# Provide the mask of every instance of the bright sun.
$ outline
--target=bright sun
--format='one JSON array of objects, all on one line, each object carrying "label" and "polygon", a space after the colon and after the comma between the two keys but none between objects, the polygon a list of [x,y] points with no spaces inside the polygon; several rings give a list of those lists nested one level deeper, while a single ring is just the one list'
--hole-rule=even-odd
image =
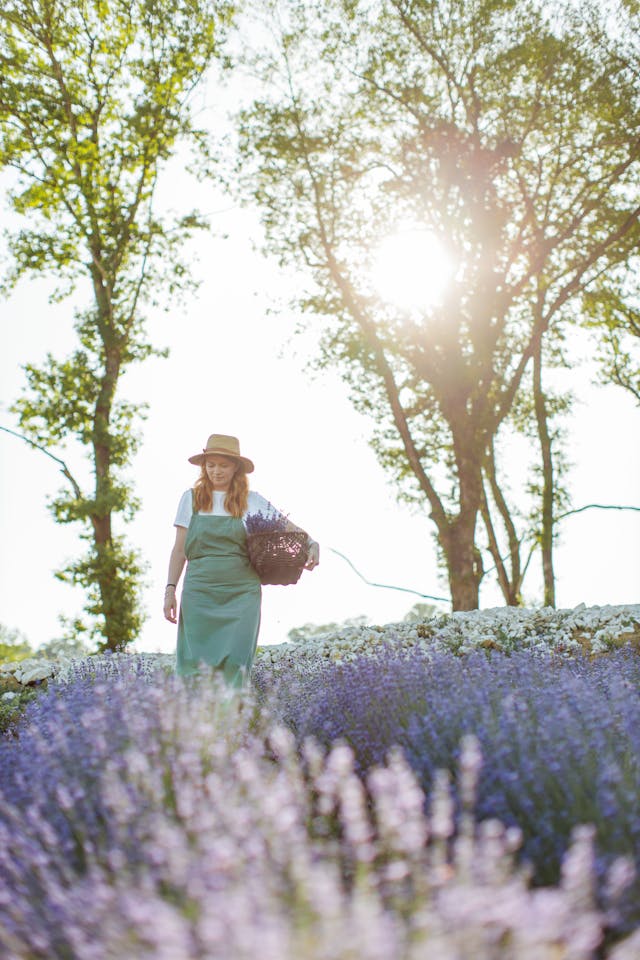
[{"label": "bright sun", "polygon": [[453,263],[433,231],[419,228],[409,228],[394,233],[382,240],[375,252],[372,263],[372,282],[379,295],[385,300],[403,308],[422,308],[431,306],[439,301],[453,273]]}]

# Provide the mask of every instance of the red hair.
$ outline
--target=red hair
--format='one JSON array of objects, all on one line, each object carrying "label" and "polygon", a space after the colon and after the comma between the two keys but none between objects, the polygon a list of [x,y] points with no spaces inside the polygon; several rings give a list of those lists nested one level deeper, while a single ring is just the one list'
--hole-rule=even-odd
[{"label": "red hair", "polygon": [[[242,466],[238,461],[237,469],[232,478],[224,500],[224,507],[233,517],[242,518],[248,507],[248,500],[249,486],[247,476]],[[200,475],[193,487],[194,493],[194,512],[213,510],[213,486],[207,474],[205,465],[203,461]]]}]

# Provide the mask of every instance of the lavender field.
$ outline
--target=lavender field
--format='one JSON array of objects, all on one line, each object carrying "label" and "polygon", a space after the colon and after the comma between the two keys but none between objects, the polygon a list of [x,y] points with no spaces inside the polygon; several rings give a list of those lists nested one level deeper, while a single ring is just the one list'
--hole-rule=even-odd
[{"label": "lavender field", "polygon": [[503,611],[458,615],[415,624],[361,629],[259,652],[250,691],[228,695],[214,674],[185,680],[172,675],[170,658],[146,655],[91,658],[62,666],[0,743],[0,955],[11,960],[109,960],[113,958],[327,960],[485,960],[550,960],[606,957],[623,960],[640,958],[640,819],[637,800],[640,786],[640,609],[631,607],[568,611]]}]

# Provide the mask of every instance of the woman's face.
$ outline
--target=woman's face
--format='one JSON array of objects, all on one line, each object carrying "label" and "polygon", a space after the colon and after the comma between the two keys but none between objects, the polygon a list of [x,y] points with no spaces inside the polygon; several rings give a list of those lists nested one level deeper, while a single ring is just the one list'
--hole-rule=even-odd
[{"label": "woman's face", "polygon": [[205,468],[208,477],[215,491],[226,491],[228,488],[237,469],[237,464],[233,459],[222,455],[213,455],[207,457],[205,461]]}]

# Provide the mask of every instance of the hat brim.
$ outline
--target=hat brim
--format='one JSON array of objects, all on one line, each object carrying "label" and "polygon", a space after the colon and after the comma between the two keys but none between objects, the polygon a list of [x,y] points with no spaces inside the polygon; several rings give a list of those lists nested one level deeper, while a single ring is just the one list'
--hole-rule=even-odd
[{"label": "hat brim", "polygon": [[188,458],[188,462],[195,465],[200,466],[205,462],[207,456],[220,455],[239,462],[242,466],[245,473],[252,473],[255,468],[252,461],[245,457],[233,454],[224,449],[209,449],[205,452],[200,453]]}]

